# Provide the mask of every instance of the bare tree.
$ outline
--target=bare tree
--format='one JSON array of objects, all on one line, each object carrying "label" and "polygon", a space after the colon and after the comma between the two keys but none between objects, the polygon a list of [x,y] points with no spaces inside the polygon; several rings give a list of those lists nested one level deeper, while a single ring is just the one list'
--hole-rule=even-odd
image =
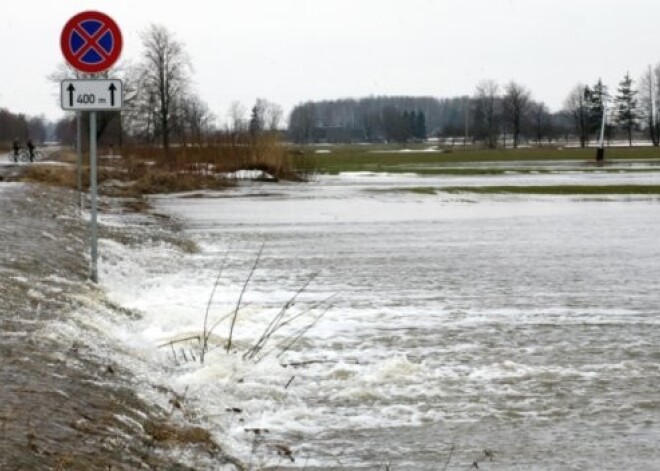
[{"label": "bare tree", "polygon": [[481,82],[477,85],[474,99],[475,105],[475,124],[479,132],[489,148],[495,148],[497,144],[499,129],[500,106],[499,87],[495,81],[491,80],[486,80]]},{"label": "bare tree", "polygon": [[264,115],[265,123],[266,128],[271,131],[275,131],[279,129],[280,125],[283,115],[283,110],[281,106],[273,102],[269,102]]},{"label": "bare tree", "polygon": [[283,112],[282,108],[277,104],[269,101],[263,98],[257,98],[254,106],[252,109],[252,114],[250,122],[250,126],[253,127],[258,123],[258,127],[260,131],[263,130],[276,131],[279,127],[280,122],[282,118]]},{"label": "bare tree", "polygon": [[239,132],[247,130],[247,119],[246,115],[247,111],[244,105],[238,101],[235,101],[231,103],[228,113],[228,116],[230,120],[230,131],[235,132]]},{"label": "bare tree", "polygon": [[47,136],[46,123],[46,119],[44,115],[29,118],[27,125],[28,125],[28,135],[33,141],[42,143],[46,140]]},{"label": "bare tree", "polygon": [[[144,50],[141,68],[141,88],[146,97],[146,102],[155,105],[152,110],[157,126],[157,134],[160,135],[163,148],[167,157],[170,144],[170,139],[175,120],[174,114],[178,99],[184,99],[190,81],[189,76],[191,69],[190,61],[181,43],[175,39],[173,34],[163,26],[152,24],[142,36]],[[155,99],[155,103],[151,102]]]},{"label": "bare tree", "polygon": [[584,147],[588,145],[589,135],[589,126],[590,110],[588,98],[589,90],[587,86],[579,83],[570,93],[564,103],[564,109],[573,117],[574,126],[580,142],[580,146]]},{"label": "bare tree", "polygon": [[513,147],[517,149],[519,141],[524,117],[528,109],[530,101],[530,92],[523,86],[513,81],[505,86],[505,94],[503,98],[503,105],[504,113],[511,126],[513,134]]},{"label": "bare tree", "polygon": [[204,136],[207,135],[210,127],[210,122],[213,117],[206,103],[201,100],[197,95],[192,94],[178,101],[178,110],[176,114],[177,127],[184,145],[188,143],[188,139],[193,143],[199,146],[203,145]]},{"label": "bare tree", "polygon": [[542,145],[543,138],[547,136],[549,141],[550,139],[551,116],[545,103],[541,102],[532,102],[530,107],[533,120],[534,134],[536,142],[538,146]]}]

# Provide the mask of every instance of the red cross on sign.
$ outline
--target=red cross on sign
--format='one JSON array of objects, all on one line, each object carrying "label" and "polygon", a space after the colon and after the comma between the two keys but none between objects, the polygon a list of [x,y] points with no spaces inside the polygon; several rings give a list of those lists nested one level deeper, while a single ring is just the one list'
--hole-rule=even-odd
[{"label": "red cross on sign", "polygon": [[122,49],[122,38],[120,30],[114,20],[103,13],[95,11],[86,11],[73,16],[65,25],[61,34],[61,50],[67,62],[75,69],[81,72],[93,74],[102,72],[108,69],[117,61]]}]

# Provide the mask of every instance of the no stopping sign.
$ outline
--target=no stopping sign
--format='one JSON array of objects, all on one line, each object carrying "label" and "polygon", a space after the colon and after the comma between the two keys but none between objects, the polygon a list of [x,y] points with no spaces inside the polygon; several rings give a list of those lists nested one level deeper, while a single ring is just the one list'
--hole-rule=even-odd
[{"label": "no stopping sign", "polygon": [[60,40],[62,52],[67,62],[76,70],[86,73],[99,73],[108,69],[116,62],[120,55],[122,47],[122,36],[119,28],[113,19],[103,13],[95,11],[85,11],[74,16],[66,23],[62,31]]}]

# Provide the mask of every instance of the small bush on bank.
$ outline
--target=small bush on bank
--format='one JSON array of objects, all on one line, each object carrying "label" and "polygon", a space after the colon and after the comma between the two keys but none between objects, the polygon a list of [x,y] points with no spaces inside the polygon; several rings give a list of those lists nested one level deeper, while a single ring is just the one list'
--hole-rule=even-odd
[{"label": "small bush on bank", "polygon": [[[277,133],[263,132],[254,137],[247,133],[219,133],[212,142],[201,145],[174,146],[166,152],[161,148],[150,146],[124,146],[120,156],[109,156],[99,151],[97,176],[100,193],[115,196],[138,197],[144,194],[179,192],[206,189],[222,189],[232,185],[228,175],[240,170],[259,170],[277,180],[284,179],[298,182],[302,179],[294,170],[288,149],[281,144]],[[62,165],[35,164],[25,167],[20,180],[63,186],[75,189],[77,185],[76,153],[71,151],[57,151],[50,156]],[[83,155],[83,188],[89,188],[89,155]]]},{"label": "small bush on bank", "polygon": [[224,189],[232,184],[227,180],[211,175],[172,172],[168,171],[153,170],[145,173],[135,181],[133,188],[140,194],[148,194],[190,191],[201,189]]},{"label": "small bush on bank", "polygon": [[20,180],[27,182],[42,183],[70,188],[76,188],[76,174],[69,166],[55,166],[31,165],[25,169]]},{"label": "small bush on bank", "polygon": [[[99,193],[112,196],[129,197],[138,197],[145,194],[165,193],[189,191],[204,189],[223,189],[232,185],[230,181],[211,175],[190,174],[151,169],[134,178],[127,178],[129,174],[114,169],[98,171],[98,183]],[[76,168],[72,166],[33,165],[25,169],[21,178],[22,181],[60,186],[77,189],[77,179]],[[83,167],[83,189],[89,188],[89,167]]]},{"label": "small bush on bank", "polygon": [[212,173],[221,174],[227,174],[242,170],[260,170],[267,173],[276,179],[297,181],[301,180],[294,167],[289,149],[281,143],[278,134],[274,132],[260,132],[256,137],[246,132],[223,132],[215,135],[207,143],[172,147],[166,152],[162,148],[146,146],[133,147],[125,153],[130,162],[128,166],[138,168],[145,165],[155,165],[166,168],[171,171],[206,174]]}]

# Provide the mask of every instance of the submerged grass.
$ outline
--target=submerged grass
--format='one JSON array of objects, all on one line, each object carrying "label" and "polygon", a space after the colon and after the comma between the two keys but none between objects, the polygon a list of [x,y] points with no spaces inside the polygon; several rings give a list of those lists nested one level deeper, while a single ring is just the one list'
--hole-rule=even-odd
[{"label": "submerged grass", "polygon": [[[300,170],[315,170],[322,173],[336,174],[340,172],[357,171],[408,172],[434,174],[471,174],[475,175],[496,174],[510,170],[497,168],[467,169],[446,169],[432,167],[450,164],[485,162],[494,162],[501,163],[510,161],[525,162],[535,165],[542,161],[565,161],[584,162],[585,166],[595,164],[595,148],[573,148],[551,147],[516,149],[466,149],[448,148],[433,152],[426,151],[428,144],[410,145],[340,145],[324,147],[329,153],[317,154],[318,146],[303,146],[296,149],[297,154],[306,156],[300,161],[309,167]],[[654,159],[660,164],[660,149],[651,147],[618,148],[607,148],[606,153],[607,160],[604,167],[593,167],[600,170],[607,168],[607,164],[617,160],[632,161]]]},{"label": "submerged grass", "polygon": [[436,189],[432,187],[413,187],[408,190],[408,191],[412,193],[419,194],[436,194]]},{"label": "submerged grass", "polygon": [[573,168],[549,168],[540,166],[536,167],[524,167],[520,168],[514,166],[501,168],[457,167],[418,167],[401,165],[403,166],[383,167],[378,167],[377,172],[396,173],[412,173],[420,175],[472,176],[495,176],[511,174],[559,174],[580,172],[581,173],[637,173],[660,172],[660,166],[653,168],[621,168],[623,167],[612,168],[589,166],[586,165]]},{"label": "submerged grass", "polygon": [[660,185],[561,185],[535,186],[484,186],[478,187],[458,186],[437,188],[438,191],[453,193],[464,193],[462,192],[485,194],[499,194],[503,193],[520,194],[559,195],[660,195]]},{"label": "submerged grass", "polygon": [[527,194],[550,195],[660,195],[660,185],[528,185],[522,186],[503,185],[499,186],[459,186],[437,187],[422,186],[412,187],[397,187],[377,189],[369,189],[364,191],[376,193],[410,193],[422,195],[434,195],[438,193],[468,193],[491,194]]}]

